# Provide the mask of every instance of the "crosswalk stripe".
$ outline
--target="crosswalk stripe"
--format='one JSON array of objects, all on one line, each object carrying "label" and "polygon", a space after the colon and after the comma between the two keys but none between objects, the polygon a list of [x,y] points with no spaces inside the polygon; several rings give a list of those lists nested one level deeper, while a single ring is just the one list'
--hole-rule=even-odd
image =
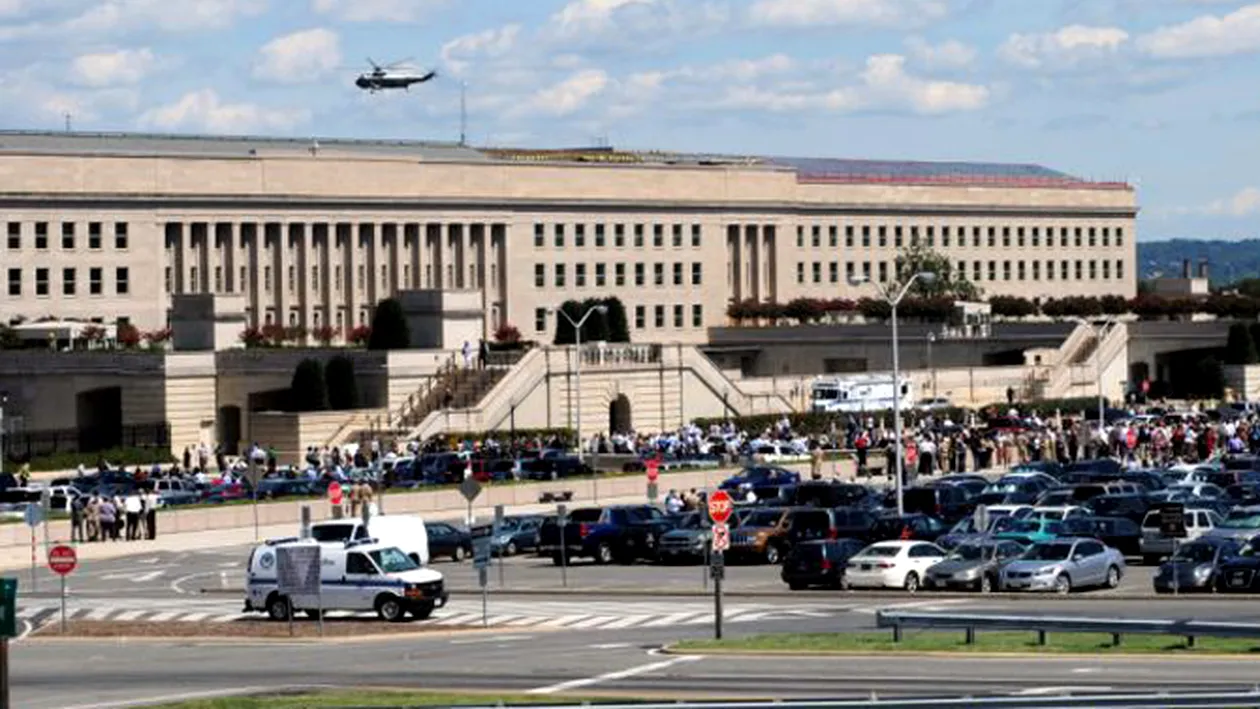
[{"label": "crosswalk stripe", "polygon": [[125,622],[134,621],[147,612],[140,610],[123,611],[116,616],[111,620]]},{"label": "crosswalk stripe", "polygon": [[16,618],[26,620],[34,617],[47,610],[48,610],[48,607],[26,607],[17,610]]},{"label": "crosswalk stripe", "polygon": [[193,612],[195,613],[190,613],[183,616],[179,619],[182,622],[199,622],[204,620],[212,614],[205,612]]},{"label": "crosswalk stripe", "polygon": [[565,627],[570,623],[584,619],[589,618],[589,614],[583,614],[579,615],[571,615],[554,618],[542,624],[541,627],[556,628],[561,628]]},{"label": "crosswalk stripe", "polygon": [[611,622],[617,620],[616,616],[596,616],[573,623],[567,627],[578,629],[587,629],[602,625],[604,623]]},{"label": "crosswalk stripe", "polygon": [[178,611],[167,611],[165,612],[160,612],[156,614],[148,619],[149,622],[166,622],[171,620],[180,614]]},{"label": "crosswalk stripe", "polygon": [[450,625],[460,625],[470,623],[475,620],[479,621],[482,618],[480,613],[464,613],[438,620],[437,624],[445,626]]},{"label": "crosswalk stripe", "polygon": [[97,621],[102,621],[106,620],[119,609],[112,607],[106,606],[89,611],[84,620]]},{"label": "crosswalk stripe", "polygon": [[665,627],[680,624],[686,619],[690,618],[695,614],[691,612],[685,613],[674,613],[655,620],[644,623],[641,627],[649,628],[656,627]]},{"label": "crosswalk stripe", "polygon": [[524,617],[506,624],[512,627],[526,627],[536,625],[548,619],[546,617],[534,616],[526,616]]},{"label": "crosswalk stripe", "polygon": [[634,615],[625,617],[615,621],[601,626],[601,629],[620,629],[630,627],[646,621],[652,617],[647,615]]},{"label": "crosswalk stripe", "polygon": [[680,625],[689,625],[712,624],[714,621],[714,613],[704,613],[686,619],[677,623]]}]

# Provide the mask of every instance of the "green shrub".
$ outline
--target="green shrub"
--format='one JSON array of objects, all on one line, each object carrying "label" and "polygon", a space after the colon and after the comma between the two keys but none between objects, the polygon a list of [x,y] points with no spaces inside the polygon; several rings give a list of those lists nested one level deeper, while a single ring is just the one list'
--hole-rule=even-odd
[{"label": "green shrub", "polygon": [[290,389],[290,409],[295,412],[308,412],[323,411],[328,409],[328,398],[323,365],[318,359],[307,358],[301,361],[298,365],[293,376]]},{"label": "green shrub", "polygon": [[81,464],[90,470],[95,470],[99,460],[103,459],[111,465],[132,468],[136,466],[147,467],[155,463],[166,465],[177,462],[168,447],[156,447],[152,448],[115,448],[96,453],[88,453],[66,452],[33,458],[28,462],[32,472],[53,471],[67,471],[74,470]]},{"label": "green shrub", "polygon": [[374,313],[367,348],[371,350],[389,350],[406,349],[410,347],[410,337],[409,328],[401,305],[396,299],[388,298],[379,302]]},{"label": "green shrub", "polygon": [[327,391],[328,405],[333,410],[352,410],[359,407],[359,396],[353,360],[345,356],[340,355],[330,360],[325,370],[325,378]]}]

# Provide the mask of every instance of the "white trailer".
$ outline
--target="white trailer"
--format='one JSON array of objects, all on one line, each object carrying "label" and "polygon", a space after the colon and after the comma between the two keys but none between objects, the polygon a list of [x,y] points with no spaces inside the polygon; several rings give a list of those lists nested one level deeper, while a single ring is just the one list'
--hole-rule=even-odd
[{"label": "white trailer", "polygon": [[[811,388],[811,410],[818,412],[857,412],[887,410],[893,407],[896,388],[891,374],[855,375],[841,377],[822,377],[815,380]],[[916,399],[913,382],[902,375],[900,379],[900,406],[904,411],[912,408]]]}]

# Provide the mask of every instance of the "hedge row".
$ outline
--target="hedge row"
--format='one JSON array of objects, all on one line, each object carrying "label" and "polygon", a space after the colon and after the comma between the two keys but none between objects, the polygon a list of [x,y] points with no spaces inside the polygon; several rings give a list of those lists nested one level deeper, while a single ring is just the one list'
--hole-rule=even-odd
[{"label": "hedge row", "polygon": [[95,453],[64,452],[32,458],[29,462],[31,472],[74,470],[81,464],[90,470],[95,470],[99,460],[103,459],[112,466],[132,468],[136,466],[147,467],[155,463],[166,465],[177,461],[166,447],[153,448],[115,448]]}]

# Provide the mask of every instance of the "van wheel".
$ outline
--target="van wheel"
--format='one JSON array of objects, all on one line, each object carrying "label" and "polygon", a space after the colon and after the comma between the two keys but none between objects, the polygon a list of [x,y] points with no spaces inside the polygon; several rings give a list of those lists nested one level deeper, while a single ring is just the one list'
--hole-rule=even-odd
[{"label": "van wheel", "polygon": [[464,550],[461,546],[456,546],[452,552],[451,557],[454,562],[460,562],[463,560]]},{"label": "van wheel", "polygon": [[267,600],[266,605],[266,611],[270,619],[274,621],[286,621],[289,617],[289,609],[286,597],[274,592]]},{"label": "van wheel", "polygon": [[412,606],[411,611],[411,615],[418,620],[426,620],[431,617],[435,607],[433,603],[429,602],[430,603],[422,603]]},{"label": "van wheel", "polygon": [[405,619],[406,614],[401,602],[397,597],[387,594],[378,597],[375,605],[377,613],[381,619],[389,622],[400,622]]}]

